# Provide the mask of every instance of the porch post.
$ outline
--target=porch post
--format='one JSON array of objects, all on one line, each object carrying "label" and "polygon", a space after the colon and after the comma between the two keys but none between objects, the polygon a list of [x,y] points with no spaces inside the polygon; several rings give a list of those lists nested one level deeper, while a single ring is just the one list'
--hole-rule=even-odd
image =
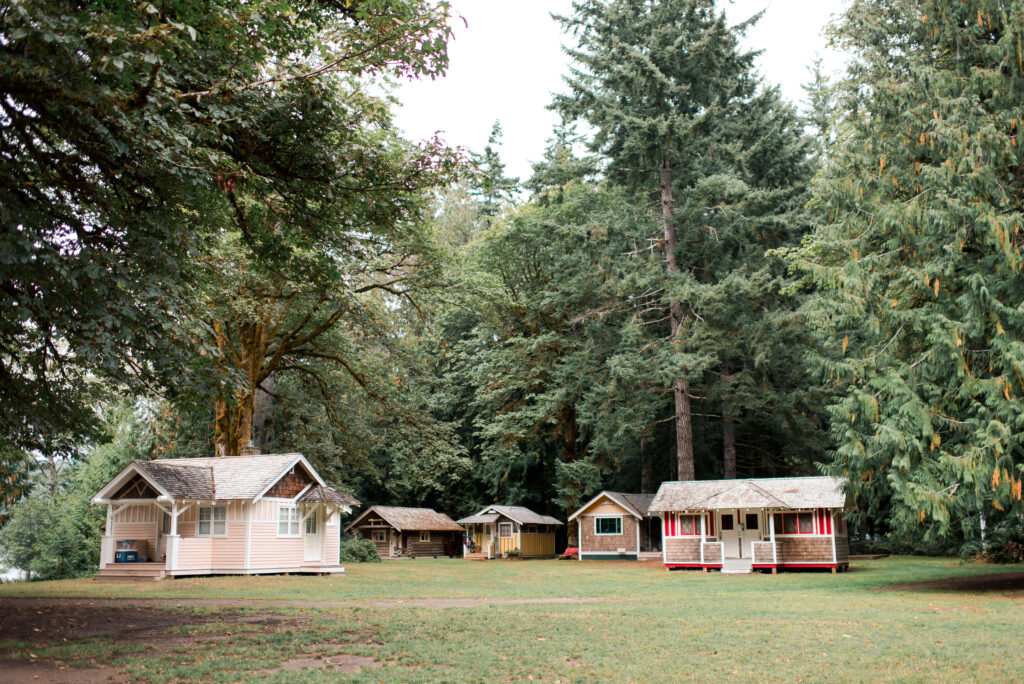
[{"label": "porch post", "polygon": [[826,512],[830,519],[831,534],[830,535],[833,566],[837,565],[836,538],[836,527],[832,511],[826,508]]},{"label": "porch post", "polygon": [[102,571],[108,564],[114,563],[115,541],[113,536],[114,524],[114,520],[113,505],[109,503],[107,505],[105,528],[104,536],[101,539],[101,550],[99,562],[99,567]]},{"label": "porch post", "polygon": [[177,501],[173,499],[172,503],[170,519],[170,531],[166,538],[166,558],[165,567],[169,570],[176,570],[178,567],[178,555],[180,538],[178,534],[178,516],[182,513],[178,509]]},{"label": "porch post", "polygon": [[702,566],[705,562],[704,555],[704,546],[706,539],[706,516],[702,513],[700,517],[701,532],[700,553],[700,559]]},{"label": "porch post", "polygon": [[770,539],[772,543],[772,548],[773,564],[777,565],[778,562],[777,557],[777,551],[774,524],[774,515],[770,509],[766,511],[769,523]]}]

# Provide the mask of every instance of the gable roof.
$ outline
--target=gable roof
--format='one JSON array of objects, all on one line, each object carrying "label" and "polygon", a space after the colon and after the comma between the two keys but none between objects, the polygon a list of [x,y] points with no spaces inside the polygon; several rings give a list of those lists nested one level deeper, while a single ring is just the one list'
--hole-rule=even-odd
[{"label": "gable roof", "polygon": [[303,494],[298,497],[297,502],[302,503],[329,503],[346,506],[359,505],[358,501],[349,495],[337,491],[329,487],[321,485],[315,485],[307,489]]},{"label": "gable roof", "polygon": [[650,512],[658,512],[682,510],[713,510],[735,508],[785,508],[789,509],[824,508],[844,508],[846,503],[846,496],[842,489],[846,481],[841,478],[822,476],[809,477],[769,478],[676,482],[664,482],[649,507]]},{"label": "gable roof", "polygon": [[604,490],[568,517],[570,522],[602,498],[608,498],[619,505],[636,518],[641,519],[648,516],[648,508],[655,495],[651,494],[626,493]]},{"label": "gable roof", "polygon": [[525,507],[516,506],[490,505],[473,515],[456,522],[463,524],[467,524],[492,521],[481,518],[490,513],[496,513],[512,520],[520,524],[537,524],[564,525],[561,521],[549,516],[540,515]]},{"label": "gable roof", "polygon": [[[314,482],[313,486],[327,487],[309,463],[300,453],[284,454],[262,454],[206,458],[162,459],[151,461],[133,461],[93,497],[93,503],[106,503],[120,485],[133,473],[138,473],[149,482],[164,496],[174,499],[213,500],[253,500],[261,497],[288,472],[294,467],[300,467],[307,471]],[[341,505],[359,505],[356,500],[336,492],[334,493],[351,500],[346,503],[329,501]]]},{"label": "gable roof", "polygon": [[458,525],[447,515],[428,508],[418,508],[379,506],[372,506],[363,513],[345,528],[346,532],[372,513],[374,513],[395,529],[401,531],[442,531],[463,532],[462,528]]}]

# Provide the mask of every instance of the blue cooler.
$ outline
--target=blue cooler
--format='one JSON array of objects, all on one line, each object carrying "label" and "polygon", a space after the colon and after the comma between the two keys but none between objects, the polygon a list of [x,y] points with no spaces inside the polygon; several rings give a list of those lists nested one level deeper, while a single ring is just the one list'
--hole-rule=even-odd
[{"label": "blue cooler", "polygon": [[115,552],[115,562],[122,563],[133,563],[138,561],[138,550],[120,550]]}]

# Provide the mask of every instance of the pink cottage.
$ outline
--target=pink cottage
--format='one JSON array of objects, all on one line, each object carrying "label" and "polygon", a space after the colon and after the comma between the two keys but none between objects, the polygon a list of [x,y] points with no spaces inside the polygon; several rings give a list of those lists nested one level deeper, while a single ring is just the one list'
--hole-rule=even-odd
[{"label": "pink cottage", "polygon": [[340,517],[360,502],[327,486],[302,454],[248,454],[229,457],[133,461],[94,496],[91,503],[108,507],[97,579],[161,579],[165,576],[282,573],[343,574],[345,569],[339,565]]}]

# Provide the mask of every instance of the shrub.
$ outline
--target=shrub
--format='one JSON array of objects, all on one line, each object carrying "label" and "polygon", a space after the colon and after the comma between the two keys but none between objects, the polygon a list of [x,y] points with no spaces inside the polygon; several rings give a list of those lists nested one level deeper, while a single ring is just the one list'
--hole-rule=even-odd
[{"label": "shrub", "polygon": [[340,561],[350,563],[370,563],[381,562],[381,559],[372,540],[364,538],[357,539],[347,535],[343,535],[340,544]]}]

